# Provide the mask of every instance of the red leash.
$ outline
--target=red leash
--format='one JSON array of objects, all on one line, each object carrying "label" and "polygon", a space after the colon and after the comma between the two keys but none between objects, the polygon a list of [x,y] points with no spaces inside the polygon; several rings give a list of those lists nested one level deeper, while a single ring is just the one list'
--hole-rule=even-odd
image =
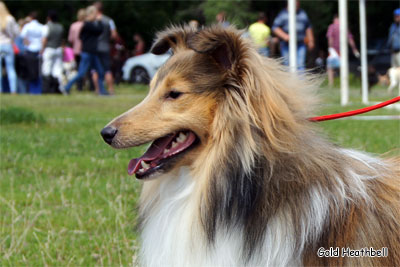
[{"label": "red leash", "polygon": [[368,107],[356,110],[341,113],[335,114],[320,116],[309,118],[310,121],[315,122],[321,121],[332,120],[347,117],[356,115],[368,112],[373,110],[378,109],[383,107],[397,102],[400,101],[400,96],[387,101]]}]

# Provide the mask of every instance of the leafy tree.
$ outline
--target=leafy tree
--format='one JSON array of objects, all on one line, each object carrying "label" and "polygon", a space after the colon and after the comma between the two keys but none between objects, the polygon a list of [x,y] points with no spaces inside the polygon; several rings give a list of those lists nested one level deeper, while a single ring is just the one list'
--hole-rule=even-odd
[{"label": "leafy tree", "polygon": [[201,4],[207,25],[211,24],[215,21],[216,15],[220,12],[225,12],[228,21],[234,24],[240,28],[244,28],[248,26],[252,21],[256,19],[256,14],[250,10],[251,5],[251,1],[247,0],[218,1],[206,0]]}]

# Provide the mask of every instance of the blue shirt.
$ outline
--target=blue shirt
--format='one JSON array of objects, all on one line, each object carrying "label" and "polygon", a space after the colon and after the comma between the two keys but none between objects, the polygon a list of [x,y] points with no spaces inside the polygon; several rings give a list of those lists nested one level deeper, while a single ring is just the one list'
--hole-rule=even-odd
[{"label": "blue shirt", "polygon": [[390,28],[389,31],[388,43],[387,44],[392,51],[397,51],[397,53],[400,49],[400,24],[394,23],[393,23]]},{"label": "blue shirt", "polygon": [[[311,24],[307,15],[305,11],[301,9],[298,9],[296,13],[296,23],[297,41],[299,42],[303,42],[305,37],[306,37],[306,29],[311,28]],[[274,31],[277,27],[281,28],[284,32],[289,33],[289,14],[287,9],[283,9],[278,15],[275,19],[272,28]]]}]

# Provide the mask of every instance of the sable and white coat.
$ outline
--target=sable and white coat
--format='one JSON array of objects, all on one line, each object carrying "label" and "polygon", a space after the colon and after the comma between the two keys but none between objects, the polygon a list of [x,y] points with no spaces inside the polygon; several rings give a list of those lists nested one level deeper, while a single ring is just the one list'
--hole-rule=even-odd
[{"label": "sable and white coat", "polygon": [[[316,124],[309,121],[316,98],[313,94],[314,82],[306,77],[298,77],[289,73],[275,60],[261,57],[237,29],[214,26],[197,31],[189,27],[171,27],[159,34],[151,51],[156,54],[164,53],[171,48],[174,54],[159,71],[151,82],[149,94],[143,102],[108,124],[118,130],[110,145],[118,148],[140,145],[177,131],[189,131],[196,136],[197,142],[181,155],[171,159],[166,167],[152,175],[153,180],[145,181],[140,201],[141,252],[140,263],[145,266],[267,266],[319,265],[400,266],[400,180],[399,159],[380,159],[364,153],[341,148],[328,141],[319,131]],[[317,252],[320,247],[348,247],[352,249],[371,247],[378,249],[388,247],[388,256],[383,258],[318,257]],[[180,92],[171,96],[171,92]]]}]

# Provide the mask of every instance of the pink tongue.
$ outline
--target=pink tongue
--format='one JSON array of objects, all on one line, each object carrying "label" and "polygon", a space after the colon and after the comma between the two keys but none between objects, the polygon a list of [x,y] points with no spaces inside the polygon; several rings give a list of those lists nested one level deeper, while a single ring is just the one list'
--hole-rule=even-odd
[{"label": "pink tongue", "polygon": [[165,137],[161,138],[158,139],[154,141],[144,155],[138,158],[135,158],[130,161],[128,167],[128,174],[131,175],[135,173],[140,167],[142,161],[151,161],[155,159],[160,156],[171,141],[176,137],[176,134],[170,134]]}]

